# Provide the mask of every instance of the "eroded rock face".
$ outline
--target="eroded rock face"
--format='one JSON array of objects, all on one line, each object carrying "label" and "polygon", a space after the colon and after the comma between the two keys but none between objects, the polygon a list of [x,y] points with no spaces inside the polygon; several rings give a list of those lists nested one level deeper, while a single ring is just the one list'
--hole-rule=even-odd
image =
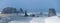
[{"label": "eroded rock face", "polygon": [[16,8],[8,7],[7,7],[2,10],[2,14],[13,13],[17,13],[17,12]]},{"label": "eroded rock face", "polygon": [[54,8],[49,8],[48,17],[55,16],[56,16],[56,12]]},{"label": "eroded rock face", "polygon": [[23,9],[21,7],[18,12],[20,13],[24,13]]}]

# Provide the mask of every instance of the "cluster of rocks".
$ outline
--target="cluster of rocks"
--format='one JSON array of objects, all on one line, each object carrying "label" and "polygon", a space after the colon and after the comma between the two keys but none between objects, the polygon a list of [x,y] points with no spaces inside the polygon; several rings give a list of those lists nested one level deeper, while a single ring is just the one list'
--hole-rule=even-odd
[{"label": "cluster of rocks", "polygon": [[[29,15],[28,15],[26,10],[25,9],[25,13],[21,7],[19,11],[18,12],[16,8],[8,7],[5,8],[2,10],[2,14],[7,14],[16,13],[24,13],[25,14],[24,17],[29,17]],[[5,17],[1,18],[0,16],[0,21],[3,23],[7,23],[18,18],[19,20],[20,16],[8,16],[10,17]],[[48,17],[55,16],[56,16],[56,12],[54,8],[49,8]],[[31,14],[30,17],[35,17],[35,14]],[[40,14],[41,15],[43,15],[42,11]],[[37,17],[39,17],[38,15]],[[17,15],[18,15],[19,14],[17,14]]]},{"label": "cluster of rocks", "polygon": [[[27,13],[26,9],[25,11],[25,13],[21,7],[19,11],[18,12],[16,8],[8,7],[7,7],[3,9],[2,14],[6,14],[15,13],[24,13],[26,18],[28,16],[29,16]],[[48,15],[48,17],[52,16],[56,16],[56,12],[54,8],[49,8]],[[34,14],[30,15],[33,17],[36,15]],[[40,15],[43,15],[41,11]]]},{"label": "cluster of rocks", "polygon": [[31,16],[29,17],[35,17],[35,14],[28,15],[26,9],[25,11],[25,15],[23,16],[27,17]]}]

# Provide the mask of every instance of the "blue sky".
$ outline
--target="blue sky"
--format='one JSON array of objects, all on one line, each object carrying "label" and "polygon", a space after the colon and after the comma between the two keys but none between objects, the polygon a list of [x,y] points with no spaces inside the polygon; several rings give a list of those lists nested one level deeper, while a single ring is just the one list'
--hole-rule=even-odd
[{"label": "blue sky", "polygon": [[0,0],[0,10],[1,12],[3,8],[8,7],[13,7],[19,9],[19,8],[23,8],[24,10],[33,11],[37,11],[35,12],[39,11],[37,12],[42,11],[44,11],[42,12],[47,11],[48,11],[49,8],[55,8],[57,12],[58,11],[59,13],[60,9],[59,10],[60,6],[60,0]]}]

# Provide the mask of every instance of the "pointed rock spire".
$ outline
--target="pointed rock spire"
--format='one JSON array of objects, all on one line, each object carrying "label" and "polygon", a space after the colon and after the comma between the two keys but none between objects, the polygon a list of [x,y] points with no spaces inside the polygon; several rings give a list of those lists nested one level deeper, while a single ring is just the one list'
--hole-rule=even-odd
[{"label": "pointed rock spire", "polygon": [[19,8],[21,9],[17,12],[21,13],[25,13],[24,12],[22,8]]},{"label": "pointed rock spire", "polygon": [[25,17],[29,16],[28,15],[26,9],[25,12]]}]

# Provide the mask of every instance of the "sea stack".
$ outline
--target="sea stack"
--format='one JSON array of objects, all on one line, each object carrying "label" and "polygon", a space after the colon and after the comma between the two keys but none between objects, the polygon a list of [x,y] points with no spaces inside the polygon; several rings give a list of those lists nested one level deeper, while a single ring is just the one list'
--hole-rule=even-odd
[{"label": "sea stack", "polygon": [[27,11],[25,9],[25,17],[28,17]]},{"label": "sea stack", "polygon": [[56,12],[54,8],[49,8],[48,15],[48,17],[55,16],[56,16]]},{"label": "sea stack", "polygon": [[18,12],[20,13],[24,13],[23,9],[21,7]]},{"label": "sea stack", "polygon": [[2,10],[2,14],[6,14],[15,13],[17,12],[16,8],[11,7],[7,7]]}]

